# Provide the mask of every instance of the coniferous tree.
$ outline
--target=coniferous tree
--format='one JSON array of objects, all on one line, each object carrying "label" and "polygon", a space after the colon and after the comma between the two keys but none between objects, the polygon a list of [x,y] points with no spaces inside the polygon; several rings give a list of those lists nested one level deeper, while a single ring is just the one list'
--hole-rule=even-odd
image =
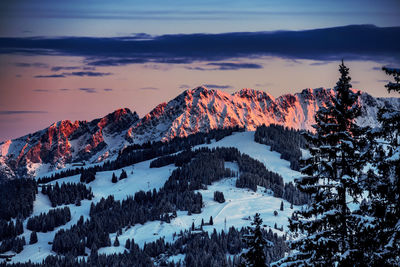
[{"label": "coniferous tree", "polygon": [[118,247],[120,245],[118,237],[118,234],[116,237],[113,245],[116,247]]},{"label": "coniferous tree", "polygon": [[131,247],[131,243],[129,237],[126,241],[125,246],[125,248],[129,250]]},{"label": "coniferous tree", "polygon": [[280,208],[281,211],[285,210],[284,209],[284,205],[283,201],[281,201]]},{"label": "coniferous tree", "polygon": [[220,203],[224,203],[225,201],[224,195],[223,192],[217,191],[215,191],[214,194],[214,200]]},{"label": "coniferous tree", "polygon": [[29,244],[34,244],[38,242],[37,234],[36,231],[32,231],[31,236],[30,234],[30,239]]},{"label": "coniferous tree", "polygon": [[312,199],[307,208],[295,212],[291,219],[289,219],[291,231],[305,233],[304,237],[298,238],[291,243],[291,247],[299,252],[289,256],[281,261],[290,266],[307,265],[322,265],[327,266],[342,265],[351,266],[358,263],[356,259],[360,254],[354,238],[361,217],[350,210],[349,204],[357,203],[357,198],[362,194],[362,189],[358,180],[361,174],[361,170],[365,164],[364,154],[362,153],[365,142],[363,130],[353,122],[360,115],[361,109],[357,102],[359,94],[352,91],[350,82],[349,71],[343,62],[339,67],[340,77],[336,85],[336,97],[333,97],[326,107],[320,108],[315,117],[316,123],[315,127],[316,135],[306,134],[305,136],[309,144],[311,156],[306,162],[302,171],[305,176],[296,181],[300,190],[312,194]]},{"label": "coniferous tree", "polygon": [[[363,201],[361,205],[362,211],[370,218],[361,226],[359,237],[361,240],[360,245],[365,252],[366,261],[375,266],[400,266],[400,159],[400,111],[390,106],[383,106],[378,113],[378,120],[381,124],[381,126],[372,130],[374,150],[373,162],[375,169],[368,172],[368,178],[365,183],[365,190],[369,193],[369,197],[367,201]],[[385,86],[389,92],[394,91],[400,93],[400,69],[386,68],[382,69],[389,75],[394,77],[395,82],[390,82]]]},{"label": "coniferous tree", "polygon": [[213,225],[213,220],[212,216],[210,216],[209,223],[209,225]]},{"label": "coniferous tree", "polygon": [[128,177],[126,171],[124,170],[123,169],[120,175],[120,179],[119,177],[120,180],[124,179]]},{"label": "coniferous tree", "polygon": [[116,175],[115,174],[114,172],[112,175],[112,183],[117,183],[118,181],[118,179]]},{"label": "coniferous tree", "polygon": [[250,233],[245,240],[248,246],[248,251],[242,255],[245,261],[246,266],[253,267],[261,267],[266,266],[266,257],[264,249],[269,243],[264,238],[261,230],[262,220],[259,213],[256,213],[253,220],[254,221],[250,224],[254,227],[249,228]]}]

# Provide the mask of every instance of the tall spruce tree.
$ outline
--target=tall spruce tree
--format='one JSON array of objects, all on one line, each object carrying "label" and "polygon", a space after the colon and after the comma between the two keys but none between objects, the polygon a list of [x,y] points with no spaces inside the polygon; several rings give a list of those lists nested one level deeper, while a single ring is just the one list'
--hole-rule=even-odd
[{"label": "tall spruce tree", "polygon": [[336,94],[326,106],[319,109],[316,115],[315,135],[306,133],[305,136],[309,144],[310,158],[303,163],[302,173],[306,175],[296,181],[298,186],[301,191],[311,194],[312,199],[308,206],[297,212],[289,219],[290,229],[297,238],[290,243],[291,248],[298,251],[282,260],[278,264],[284,263],[288,266],[347,266],[353,266],[359,252],[354,237],[357,230],[356,226],[360,220],[360,216],[348,207],[353,203],[357,203],[358,199],[362,192],[358,179],[365,162],[362,151],[365,141],[363,130],[355,124],[355,118],[360,115],[361,110],[358,101],[359,94],[352,91],[350,81],[349,70],[342,61],[339,67],[340,77],[335,88]]},{"label": "tall spruce tree", "polygon": [[[400,266],[400,111],[390,106],[385,106],[380,109],[378,113],[378,119],[381,125],[371,131],[374,138],[374,155],[373,160],[374,168],[368,172],[369,176],[365,184],[365,189],[369,194],[369,200],[365,202],[362,207],[364,212],[369,216],[369,222],[362,224],[361,232],[364,241],[359,245],[364,248],[366,257],[372,266]],[[385,86],[389,92],[394,91],[400,93],[400,69],[384,68],[385,73],[394,77],[395,82],[390,82]]]},{"label": "tall spruce tree", "polygon": [[266,257],[264,249],[269,243],[268,241],[264,239],[263,235],[261,230],[262,220],[259,213],[256,213],[253,221],[250,225],[254,226],[249,228],[250,233],[245,240],[248,246],[248,251],[241,256],[245,261],[245,266],[254,267],[262,267],[266,266]]}]

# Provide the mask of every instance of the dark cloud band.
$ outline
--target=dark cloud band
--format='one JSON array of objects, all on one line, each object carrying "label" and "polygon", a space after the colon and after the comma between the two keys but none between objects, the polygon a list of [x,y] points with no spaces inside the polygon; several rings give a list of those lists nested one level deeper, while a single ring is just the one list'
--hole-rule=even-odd
[{"label": "dark cloud band", "polygon": [[24,114],[40,114],[49,113],[46,111],[38,111],[22,110],[0,110],[0,115],[7,115]]},{"label": "dark cloud band", "polygon": [[89,77],[101,77],[105,76],[112,75],[112,73],[96,72],[88,71],[81,71],[77,72],[65,72],[61,74],[42,75],[37,75],[33,77],[38,78],[64,78],[67,76]]},{"label": "dark cloud band", "polygon": [[[388,27],[384,28],[371,25],[355,25],[349,26],[300,31],[252,32],[245,32],[214,34],[179,34],[158,36],[144,40],[130,37],[99,38],[93,37],[34,38],[0,38],[0,53],[20,53],[38,55],[65,55],[82,56],[86,58],[86,64],[93,66],[114,66],[152,62],[181,64],[197,61],[219,61],[235,58],[265,56],[276,56],[293,59],[307,59],[323,61],[344,59],[349,60],[390,60],[395,61],[400,59],[400,27]],[[236,68],[232,65],[214,65],[219,68]],[[259,68],[255,65],[248,65],[247,68]]]}]

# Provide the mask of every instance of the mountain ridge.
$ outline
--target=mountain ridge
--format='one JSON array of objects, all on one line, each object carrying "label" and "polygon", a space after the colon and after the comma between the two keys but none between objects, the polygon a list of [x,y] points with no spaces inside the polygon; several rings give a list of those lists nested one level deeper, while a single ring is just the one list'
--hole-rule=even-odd
[{"label": "mountain ridge", "polygon": [[[152,141],[167,141],[175,137],[183,137],[199,132],[206,132],[212,129],[227,128],[237,126],[252,130],[261,125],[278,124],[297,129],[311,130],[316,111],[327,103],[335,94],[335,90],[322,88],[310,89],[304,89],[300,93],[288,94],[275,98],[266,92],[245,88],[232,94],[222,91],[202,86],[186,90],[170,101],[161,103],[142,118],[127,108],[119,109],[103,117],[89,121],[75,121],[63,120],[53,124],[47,128],[18,138],[0,143],[0,178],[11,178],[17,176],[35,176],[42,172],[63,168],[69,164],[85,161],[91,163],[101,162],[109,158],[115,157],[122,148],[133,143],[142,143]],[[400,98],[375,98],[366,93],[361,93],[359,100],[362,107],[362,115],[358,120],[358,124],[373,126],[377,126],[376,112],[381,105],[392,106],[400,110]]]}]

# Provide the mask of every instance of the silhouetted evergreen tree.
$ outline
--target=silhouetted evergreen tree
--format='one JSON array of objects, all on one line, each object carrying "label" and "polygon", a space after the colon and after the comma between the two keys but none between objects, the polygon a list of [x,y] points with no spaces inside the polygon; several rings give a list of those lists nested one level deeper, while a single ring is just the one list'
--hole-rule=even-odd
[{"label": "silhouetted evergreen tree", "polygon": [[[363,188],[369,193],[369,197],[360,204],[360,216],[365,215],[365,220],[360,224],[360,228],[357,237],[358,244],[363,253],[360,257],[372,266],[400,266],[400,260],[400,173],[400,111],[389,105],[381,107],[378,113],[378,120],[381,126],[370,130],[373,138],[373,147],[372,162],[374,168],[369,171]],[[392,91],[400,93],[400,69],[388,68],[384,67],[383,70],[389,75],[393,76],[395,82],[390,82],[385,85],[389,93]]]},{"label": "silhouetted evergreen tree", "polygon": [[126,171],[124,170],[123,169],[120,175],[120,179],[119,177],[120,180],[124,179],[128,177]]},{"label": "silhouetted evergreen tree", "polygon": [[30,234],[30,239],[29,244],[34,244],[38,242],[37,234],[36,231],[32,231],[31,236]]},{"label": "silhouetted evergreen tree", "polygon": [[310,145],[311,158],[307,160],[306,165],[302,170],[305,176],[297,180],[298,186],[302,191],[312,194],[312,199],[307,208],[295,212],[293,217],[289,221],[291,230],[296,233],[301,232],[306,236],[292,241],[291,248],[299,251],[281,261],[289,265],[307,265],[311,263],[315,265],[333,266],[337,264],[341,266],[352,266],[358,264],[357,260],[359,249],[353,239],[361,218],[349,209],[349,204],[356,203],[362,192],[359,181],[361,171],[365,164],[363,153],[364,140],[361,128],[355,124],[354,120],[360,113],[360,107],[357,102],[359,94],[352,91],[350,82],[349,69],[342,63],[339,67],[341,75],[336,87],[336,97],[332,98],[325,108],[320,108],[316,115],[316,135],[305,135]]},{"label": "silhouetted evergreen tree", "polygon": [[253,227],[249,228],[250,232],[248,236],[246,236],[246,242],[248,246],[248,251],[241,256],[245,259],[246,266],[253,267],[261,267],[266,266],[266,256],[264,250],[265,246],[270,245],[264,237],[261,230],[262,220],[259,213],[256,213],[253,220],[251,224]]},{"label": "silhouetted evergreen tree", "polygon": [[217,191],[215,191],[214,194],[214,201],[221,203],[224,203],[225,201],[224,195],[223,192]]},{"label": "silhouetted evergreen tree", "polygon": [[118,247],[120,245],[118,237],[118,234],[115,238],[114,244],[112,244],[116,247]]},{"label": "silhouetted evergreen tree", "polygon": [[118,179],[116,175],[115,174],[114,172],[112,175],[112,183],[117,183],[118,181]]}]

